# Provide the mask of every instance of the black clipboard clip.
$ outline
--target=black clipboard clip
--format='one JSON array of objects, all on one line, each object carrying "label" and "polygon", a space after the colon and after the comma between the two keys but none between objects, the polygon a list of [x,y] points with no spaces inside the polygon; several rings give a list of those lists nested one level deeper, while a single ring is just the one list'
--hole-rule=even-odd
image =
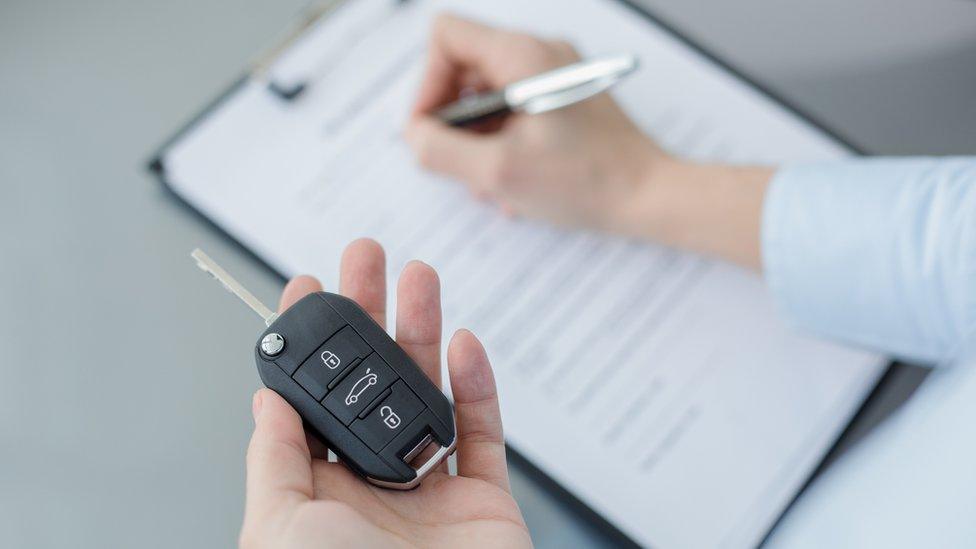
[{"label": "black clipboard clip", "polygon": [[[274,73],[275,66],[309,30],[321,21],[333,15],[338,9],[355,0],[325,0],[314,4],[305,10],[296,23],[289,27],[275,45],[259,56],[252,65],[251,78],[265,81],[269,91],[285,101],[292,101],[299,97],[313,82],[320,79],[341,58],[342,54],[355,44],[357,40],[361,39],[384,18],[388,17],[391,12],[383,13],[374,20],[367,20],[361,23],[362,28],[350,33],[350,43],[344,44],[343,52],[333,52],[314,61],[301,72],[283,77]],[[400,6],[410,2],[406,0],[393,0],[390,4],[394,11]]]}]

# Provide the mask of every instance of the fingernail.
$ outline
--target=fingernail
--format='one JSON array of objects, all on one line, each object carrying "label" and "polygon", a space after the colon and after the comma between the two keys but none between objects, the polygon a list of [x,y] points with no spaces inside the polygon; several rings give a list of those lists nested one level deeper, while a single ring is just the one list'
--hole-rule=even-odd
[{"label": "fingernail", "polygon": [[262,407],[263,401],[263,397],[261,391],[259,391],[254,394],[252,401],[252,415],[256,423]]}]

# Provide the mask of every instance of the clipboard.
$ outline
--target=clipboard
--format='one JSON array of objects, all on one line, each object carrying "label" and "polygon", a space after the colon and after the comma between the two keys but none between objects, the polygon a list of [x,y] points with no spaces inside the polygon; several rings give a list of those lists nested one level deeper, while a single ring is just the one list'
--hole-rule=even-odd
[{"label": "clipboard", "polygon": [[[243,252],[284,281],[285,277],[264,259],[216,223],[177,192],[170,183],[164,158],[171,146],[197,127],[200,121],[220,106],[246,83],[256,78],[266,78],[268,67],[313,25],[322,18],[328,17],[345,2],[354,0],[333,0],[311,8],[277,45],[262,55],[237,79],[200,112],[179,129],[159,147],[148,163],[148,168],[157,178],[171,197],[191,210],[204,222],[223,234]],[[634,15],[661,29],[708,60],[719,68],[732,75],[767,98],[795,114],[854,154],[863,155],[863,149],[826,125],[723,59],[695,42],[682,32],[646,8],[630,0],[605,0],[606,2],[623,4]],[[567,503],[573,512],[597,528],[621,546],[640,546],[621,531],[515,449],[508,446],[508,458],[548,491]],[[267,81],[269,88],[287,102],[301,95],[303,90],[295,87],[277,88],[273,81]],[[887,379],[887,373],[863,402],[854,416],[853,424]],[[822,462],[829,460],[837,446],[844,437],[845,431],[836,441]],[[812,480],[821,468],[817,468],[804,485]],[[766,535],[775,528],[778,518]],[[802,489],[792,499],[799,497]]]}]

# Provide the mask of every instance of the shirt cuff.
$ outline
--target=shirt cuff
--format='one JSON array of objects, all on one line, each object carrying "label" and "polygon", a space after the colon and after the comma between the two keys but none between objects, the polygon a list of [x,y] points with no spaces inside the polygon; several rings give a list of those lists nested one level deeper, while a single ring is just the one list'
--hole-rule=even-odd
[{"label": "shirt cuff", "polygon": [[820,334],[909,359],[940,363],[971,353],[976,321],[976,159],[878,159],[791,166],[779,170],[770,183],[763,207],[762,256],[766,282],[782,310],[797,324]]}]

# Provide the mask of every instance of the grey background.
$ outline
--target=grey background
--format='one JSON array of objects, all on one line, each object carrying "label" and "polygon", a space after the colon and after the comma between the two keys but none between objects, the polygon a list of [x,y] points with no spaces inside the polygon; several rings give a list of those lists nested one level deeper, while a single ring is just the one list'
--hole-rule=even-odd
[{"label": "grey background", "polygon": [[[186,252],[198,245],[208,250],[267,302],[275,302],[282,283],[162,191],[143,166],[153,149],[240,74],[243,65],[297,15],[305,1],[48,1],[4,0],[0,5],[0,328],[5,348],[0,363],[0,545],[11,547],[225,546],[234,544],[242,513],[243,452],[251,429],[250,396],[258,386],[250,349],[261,323],[192,267]],[[976,3],[896,0],[707,3],[699,0],[643,0],[670,21],[873,153],[972,153],[976,124]],[[517,467],[513,467],[513,487],[539,546],[610,542]],[[920,382],[920,371],[904,368],[883,389],[879,405],[860,423],[862,431]]]}]

